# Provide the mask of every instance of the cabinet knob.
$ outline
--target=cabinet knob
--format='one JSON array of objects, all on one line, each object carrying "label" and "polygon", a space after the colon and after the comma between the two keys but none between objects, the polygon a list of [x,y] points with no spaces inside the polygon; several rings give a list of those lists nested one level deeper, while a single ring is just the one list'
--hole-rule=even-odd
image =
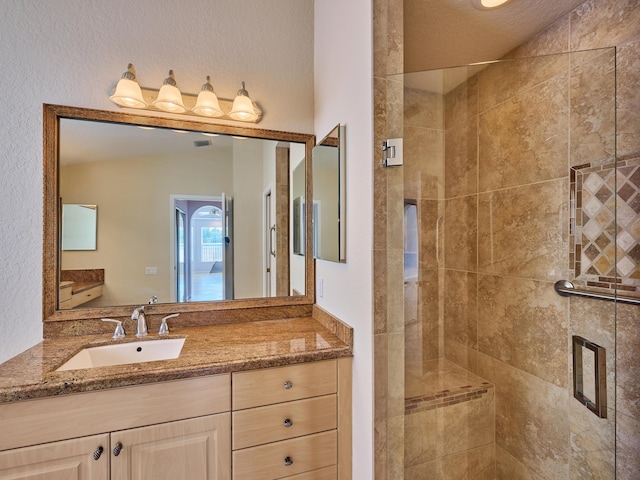
[{"label": "cabinet knob", "polygon": [[284,386],[285,389],[291,389],[293,386],[292,382],[288,381],[286,381],[283,386]]},{"label": "cabinet knob", "polygon": [[100,446],[94,451],[93,456],[94,460],[96,460],[97,461],[101,456],[104,450],[102,446]]},{"label": "cabinet knob", "polygon": [[121,452],[123,446],[121,442],[117,442],[117,443],[114,448],[113,451],[114,456],[118,456]]},{"label": "cabinet knob", "polygon": [[292,461],[291,457],[285,457],[284,461],[284,465],[287,466],[291,466],[293,463],[293,459]]},{"label": "cabinet knob", "polygon": [[288,418],[284,420],[284,427],[291,427],[293,424],[293,422],[289,419]]}]

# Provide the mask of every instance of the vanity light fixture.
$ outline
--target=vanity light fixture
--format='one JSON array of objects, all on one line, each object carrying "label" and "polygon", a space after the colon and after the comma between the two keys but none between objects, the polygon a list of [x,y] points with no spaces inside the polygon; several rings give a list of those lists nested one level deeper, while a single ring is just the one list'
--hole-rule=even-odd
[{"label": "vanity light fixture", "polygon": [[257,115],[254,109],[253,104],[245,87],[245,83],[243,80],[242,84],[242,88],[238,90],[237,95],[234,100],[232,109],[228,116],[234,120],[247,121],[253,121],[257,120]]},{"label": "vanity light fixture", "polygon": [[199,115],[210,117],[219,117],[225,115],[220,108],[218,99],[210,82],[210,76],[206,76],[206,81],[198,95],[195,107],[193,108],[193,112]]},{"label": "vanity light fixture", "polygon": [[143,98],[142,92],[140,86],[137,81],[136,76],[135,69],[132,63],[128,63],[127,71],[123,73],[121,78],[118,82],[115,92],[110,97],[111,101],[123,107],[140,108],[145,108],[147,105]]},{"label": "vanity light fixture", "polygon": [[186,111],[186,107],[184,106],[181,93],[177,86],[175,79],[173,70],[169,70],[169,76],[164,80],[163,85],[160,89],[157,99],[151,104],[161,110],[172,113],[183,113]]},{"label": "vanity light fixture", "polygon": [[262,118],[262,112],[251,99],[245,87],[245,82],[242,82],[242,86],[234,100],[219,98],[215,93],[209,76],[198,95],[181,92],[177,86],[173,70],[169,70],[169,74],[159,91],[143,87],[138,84],[134,64],[128,64],[128,68],[118,83],[114,92],[109,98],[115,103],[123,107],[142,109],[159,110],[176,114],[197,115],[206,117],[257,123]]},{"label": "vanity light fixture", "polygon": [[503,6],[512,0],[472,0],[472,4],[477,8],[483,10],[489,10],[497,8]]}]

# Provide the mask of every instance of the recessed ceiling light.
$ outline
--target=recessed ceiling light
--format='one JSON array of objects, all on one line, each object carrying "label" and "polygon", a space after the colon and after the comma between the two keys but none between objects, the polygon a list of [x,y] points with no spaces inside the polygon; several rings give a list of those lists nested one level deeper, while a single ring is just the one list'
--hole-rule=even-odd
[{"label": "recessed ceiling light", "polygon": [[512,0],[471,0],[473,5],[477,8],[483,10],[488,10],[497,8],[506,4]]}]

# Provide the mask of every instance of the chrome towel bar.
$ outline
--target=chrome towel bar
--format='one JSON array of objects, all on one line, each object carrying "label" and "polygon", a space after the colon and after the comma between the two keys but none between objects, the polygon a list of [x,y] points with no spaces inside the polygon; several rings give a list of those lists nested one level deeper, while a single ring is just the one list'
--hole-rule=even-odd
[{"label": "chrome towel bar", "polygon": [[559,295],[567,297],[572,295],[597,299],[635,305],[640,305],[640,298],[636,298],[623,296],[617,296],[613,293],[609,294],[609,293],[594,292],[575,288],[572,282],[565,280],[559,280],[554,285],[554,289]]}]

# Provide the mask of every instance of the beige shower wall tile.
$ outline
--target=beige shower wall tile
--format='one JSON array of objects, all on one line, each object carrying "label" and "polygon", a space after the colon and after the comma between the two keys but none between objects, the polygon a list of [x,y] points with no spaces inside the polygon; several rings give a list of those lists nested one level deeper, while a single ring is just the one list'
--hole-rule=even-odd
[{"label": "beige shower wall tile", "polygon": [[404,472],[404,450],[405,446],[404,437],[404,415],[390,417],[387,422],[387,428],[386,473],[389,480],[401,478]]},{"label": "beige shower wall tile", "polygon": [[404,176],[405,198],[412,199],[440,199],[444,183],[444,131],[412,127],[406,127],[404,131],[403,153],[404,157]]},{"label": "beige shower wall tile", "polygon": [[571,26],[570,47],[571,51],[582,50],[614,46],[637,34],[640,23],[640,11],[637,0],[609,0],[605,2],[601,0],[587,0],[571,12],[570,16]]},{"label": "beige shower wall tile", "polygon": [[436,409],[437,435],[437,457],[447,456],[464,452],[482,446],[494,444],[495,440],[495,409],[494,390],[488,388],[488,392],[477,399]]},{"label": "beige shower wall tile", "polygon": [[440,300],[441,296],[439,291],[442,273],[442,269],[421,269],[419,277],[418,296],[417,300],[418,320],[421,326],[423,335],[421,344],[422,352],[421,358],[423,362],[436,359],[441,358],[440,334],[442,321],[440,313]]},{"label": "beige shower wall tile", "polygon": [[405,401],[405,342],[404,333],[388,334],[388,346],[387,359],[388,363],[387,382],[387,416],[390,418],[404,415]]},{"label": "beige shower wall tile", "polygon": [[[568,479],[570,450],[568,406],[569,396],[567,389],[561,388],[483,354],[478,354],[479,375],[495,385],[496,405],[496,444],[537,475],[542,479],[551,480]],[[498,471],[499,475],[502,468],[500,464],[500,455],[498,455]],[[519,477],[498,476],[509,480]]]},{"label": "beige shower wall tile", "polygon": [[444,329],[445,341],[449,341],[473,348],[477,348],[478,313],[477,308],[477,274],[446,269],[445,273],[444,304]]},{"label": "beige shower wall tile", "polygon": [[[444,117],[445,127],[448,128],[456,124],[475,122],[478,114],[478,74],[471,76],[464,82],[445,94],[444,103]],[[457,75],[461,70],[457,69],[444,70],[444,77]]]},{"label": "beige shower wall tile", "polygon": [[567,14],[558,20],[517,47],[503,58],[519,58],[564,53],[569,51],[570,19]]},{"label": "beige shower wall tile", "polygon": [[568,182],[563,179],[546,182],[479,195],[478,210],[478,268],[480,272],[529,278],[551,281],[559,280],[568,274]]},{"label": "beige shower wall tile", "polygon": [[529,468],[517,460],[509,453],[498,446],[496,446],[496,480],[545,480],[545,479]]},{"label": "beige shower wall tile", "polygon": [[417,204],[418,210],[418,237],[419,247],[418,260],[420,269],[433,269],[438,267],[438,256],[444,253],[438,250],[436,233],[440,222],[442,223],[440,210],[443,203],[437,200],[418,200]]},{"label": "beige shower wall tile", "polygon": [[566,160],[568,144],[567,128],[569,124],[567,86],[568,79],[566,75],[561,75],[537,86],[481,114],[479,118],[478,136],[479,162],[479,188],[481,192],[557,178],[567,175],[567,165]]},{"label": "beige shower wall tile", "polygon": [[386,78],[385,99],[386,103],[382,107],[381,115],[386,119],[386,130],[384,133],[384,138],[396,138],[403,137],[403,131],[404,125],[403,121],[404,113],[404,88],[402,76],[395,76]]},{"label": "beige shower wall tile", "polygon": [[640,476],[640,422],[623,414],[618,414],[616,418],[616,437],[617,441],[616,454],[616,480],[637,480]]},{"label": "beige shower wall tile", "polygon": [[387,261],[387,254],[386,250],[373,250],[373,294],[374,334],[387,333],[387,311],[388,295],[386,287],[387,283],[386,265]]},{"label": "beige shower wall tile", "polygon": [[386,259],[386,285],[387,299],[386,306],[387,310],[386,319],[386,329],[387,333],[404,333],[404,302],[403,298],[404,284],[404,275],[403,250],[394,250],[388,249]]},{"label": "beige shower wall tile", "polygon": [[432,480],[442,480],[442,470],[441,461],[435,461],[415,465],[406,468],[404,474],[403,480],[423,480],[427,479]]},{"label": "beige shower wall tile", "polygon": [[404,293],[405,339],[405,360],[407,364],[421,364],[426,361],[436,359],[440,357],[439,335],[440,327],[438,284],[439,273],[437,269],[420,270],[418,277],[405,280]]},{"label": "beige shower wall tile", "polygon": [[403,177],[402,167],[395,169],[386,169],[389,173],[387,177],[387,202],[386,235],[387,233],[386,245],[387,249],[398,249],[403,250],[404,246],[404,238],[403,234],[404,228],[404,186],[402,182]]},{"label": "beige shower wall tile", "polygon": [[410,88],[406,87],[404,91],[404,121],[405,127],[408,126],[440,130],[444,130],[443,109],[444,100],[442,95],[424,90],[415,88]]},{"label": "beige shower wall tile", "polygon": [[477,207],[478,195],[470,195],[470,196],[454,198],[445,201],[444,233],[445,267],[451,269],[477,271],[477,252],[478,229],[477,218],[478,212]]},{"label": "beige shower wall tile", "polygon": [[447,127],[445,134],[445,198],[457,197],[477,193],[478,189],[477,126],[477,116],[466,122],[459,122]]},{"label": "beige shower wall tile", "polygon": [[[618,411],[640,422],[640,307],[632,305],[617,304],[617,383],[616,394]],[[640,445],[640,436],[638,440]]]},{"label": "beige shower wall tile", "polygon": [[477,124],[478,102],[478,84],[477,75],[475,75],[445,95],[445,198],[477,193]]},{"label": "beige shower wall tile", "polygon": [[640,59],[640,33],[617,48],[617,131],[618,140],[617,151],[618,157],[640,156],[640,98]]},{"label": "beige shower wall tile", "polygon": [[478,87],[479,93],[478,108],[480,114],[507,100],[525,92],[559,75],[567,73],[569,68],[569,55],[550,55],[548,56],[510,60],[489,65],[478,74]]},{"label": "beige shower wall tile", "polygon": [[481,480],[495,480],[495,446],[492,444],[484,446],[457,454],[439,458],[433,461],[412,466],[405,469],[405,473],[404,480]]},{"label": "beige shower wall tile", "polygon": [[429,462],[436,459],[437,434],[436,433],[436,410],[433,409],[405,415],[405,441],[404,458],[405,468]]},{"label": "beige shower wall tile", "polygon": [[478,279],[478,351],[560,387],[566,388],[568,383],[568,365],[567,330],[568,309],[567,300],[555,293],[552,283],[507,277],[480,275]]},{"label": "beige shower wall tile", "polygon": [[445,480],[457,480],[461,479],[472,480],[495,480],[495,444],[491,443],[480,447],[457,454],[445,457],[441,463],[443,470],[441,479]]},{"label": "beige shower wall tile", "polygon": [[374,416],[376,421],[387,419],[387,415],[389,366],[388,355],[388,338],[386,334],[374,335],[374,375],[375,379],[374,386]]},{"label": "beige shower wall tile", "polygon": [[477,373],[477,351],[475,348],[471,348],[457,342],[445,339],[444,344],[445,358],[459,366],[473,373]]},{"label": "beige shower wall tile", "polygon": [[570,478],[584,480],[613,480],[615,476],[615,461],[614,457],[615,443],[615,410],[611,409],[606,419],[602,419],[596,416],[583,405],[576,400],[570,402],[571,453],[570,470]]},{"label": "beige shower wall tile", "polygon": [[384,419],[374,421],[374,472],[376,480],[387,480],[387,418],[382,418]]},{"label": "beige shower wall tile", "polygon": [[[616,89],[615,58],[615,52],[612,48],[604,51],[593,52],[594,56],[590,55],[588,61],[582,62],[576,67],[572,69],[570,76],[570,159],[571,165],[579,165],[589,163],[598,163],[615,155],[615,93]],[[583,54],[572,54],[574,62],[582,60]]]}]

